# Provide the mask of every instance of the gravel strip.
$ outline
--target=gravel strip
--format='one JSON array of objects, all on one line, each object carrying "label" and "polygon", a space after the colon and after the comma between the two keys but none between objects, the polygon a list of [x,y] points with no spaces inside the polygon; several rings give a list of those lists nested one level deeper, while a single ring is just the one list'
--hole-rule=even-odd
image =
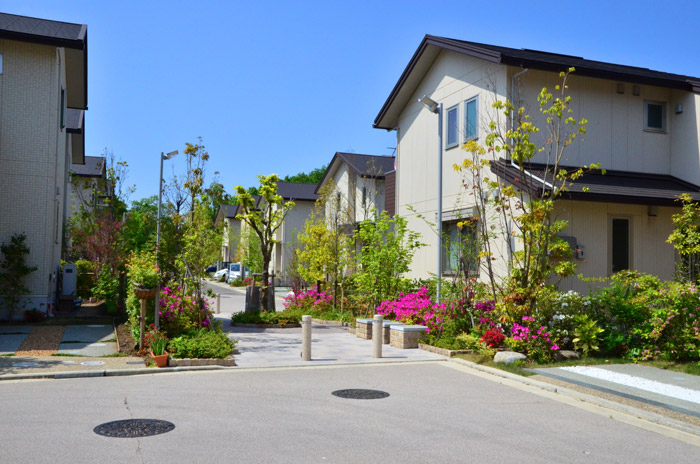
[{"label": "gravel strip", "polygon": [[601,398],[618,403],[651,412],[696,426],[700,427],[700,418],[657,406],[627,398],[622,396],[611,394],[594,389],[584,387],[564,381],[540,375],[534,375],[527,378],[534,380],[559,386],[581,393]]},{"label": "gravel strip", "polygon": [[49,356],[57,352],[66,328],[63,326],[40,326],[33,329],[21,344],[16,353],[16,356]]}]

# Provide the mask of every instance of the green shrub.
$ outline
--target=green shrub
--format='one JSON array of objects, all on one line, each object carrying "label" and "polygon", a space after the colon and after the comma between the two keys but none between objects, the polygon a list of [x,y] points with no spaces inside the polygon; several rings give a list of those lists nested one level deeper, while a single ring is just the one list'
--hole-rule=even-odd
[{"label": "green shrub", "polygon": [[96,282],[95,275],[95,264],[88,260],[77,260],[75,263],[77,271],[77,296],[84,298],[89,298],[93,296],[93,292],[92,289]]},{"label": "green shrub", "polygon": [[302,314],[302,312],[290,309],[280,312],[262,312],[258,311],[235,313],[232,317],[232,323],[258,324],[277,324],[300,323]]},{"label": "green shrub", "polygon": [[216,358],[221,359],[229,357],[235,345],[234,341],[230,340],[226,334],[222,332],[216,332],[205,329],[202,329],[189,335],[184,335],[171,339],[168,345],[168,350],[171,356],[175,358]]},{"label": "green shrub", "polygon": [[119,296],[119,279],[111,273],[105,266],[99,273],[94,287],[92,291],[93,295],[99,299],[104,300],[108,311],[112,314],[116,314],[118,308],[117,303]]}]

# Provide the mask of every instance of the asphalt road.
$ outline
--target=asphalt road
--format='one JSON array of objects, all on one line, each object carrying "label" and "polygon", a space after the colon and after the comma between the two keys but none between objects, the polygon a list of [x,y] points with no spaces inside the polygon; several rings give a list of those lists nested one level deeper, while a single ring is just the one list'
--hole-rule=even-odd
[{"label": "asphalt road", "polygon": [[[40,381],[4,382],[0,385],[2,463],[48,462],[57,463],[219,463],[300,463],[323,462],[358,463],[609,463],[700,463],[700,447],[538,395],[448,367],[453,363],[435,363],[223,371]],[[109,438],[96,435],[92,430],[101,423],[130,418],[164,419],[175,424],[174,431],[147,438]],[[371,400],[344,399],[331,395],[332,391],[348,388],[378,389],[390,393],[388,398]]]}]

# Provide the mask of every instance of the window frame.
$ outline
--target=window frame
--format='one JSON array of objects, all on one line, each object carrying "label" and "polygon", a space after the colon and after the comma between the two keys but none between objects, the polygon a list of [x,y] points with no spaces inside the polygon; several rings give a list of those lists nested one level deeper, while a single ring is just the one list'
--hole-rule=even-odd
[{"label": "window frame", "polygon": [[[476,95],[464,101],[464,105],[465,109],[464,114],[464,129],[465,143],[469,141],[476,140],[479,138],[479,133],[478,114],[479,108],[478,99],[478,95]],[[468,104],[474,101],[475,107],[474,135],[470,137],[468,127],[469,123],[468,108]]]},{"label": "window frame", "polygon": [[[459,125],[459,103],[455,105],[446,109],[445,112],[446,116],[445,127],[445,149],[449,149],[458,146],[460,142]],[[454,131],[455,141],[450,144],[450,114],[453,110],[456,120],[454,126]]]},{"label": "window frame", "polygon": [[608,230],[607,234],[608,242],[608,251],[607,256],[608,266],[608,275],[613,275],[613,220],[627,220],[628,224],[628,249],[627,253],[628,259],[628,265],[627,269],[630,270],[634,268],[633,243],[633,239],[634,235],[633,231],[634,227],[634,223],[633,216],[625,215],[609,215],[608,220]]},{"label": "window frame", "polygon": [[66,107],[65,88],[61,86],[60,95],[60,128],[63,129],[66,127]]},{"label": "window frame", "polygon": [[[451,236],[449,229],[452,226],[457,227],[461,235],[463,240],[468,237],[468,229],[463,228],[459,229],[457,225],[459,222],[474,221],[473,233],[471,239],[473,242],[478,244],[478,218],[461,218],[459,219],[453,219],[443,220],[442,225],[443,240],[441,254],[442,252],[442,263],[441,276],[454,276],[458,275],[459,269],[448,269],[447,266],[450,261],[450,255],[449,242],[445,242],[444,236]],[[478,257],[478,247],[476,253],[476,258],[474,268],[468,270],[468,276],[478,276],[480,268],[480,261]]]},{"label": "window frame", "polygon": [[[667,133],[667,115],[666,102],[650,100],[644,100],[644,111],[643,115],[644,119],[644,131],[650,132],[661,133]],[[649,126],[649,105],[661,106],[662,113],[661,118],[661,128]]]}]

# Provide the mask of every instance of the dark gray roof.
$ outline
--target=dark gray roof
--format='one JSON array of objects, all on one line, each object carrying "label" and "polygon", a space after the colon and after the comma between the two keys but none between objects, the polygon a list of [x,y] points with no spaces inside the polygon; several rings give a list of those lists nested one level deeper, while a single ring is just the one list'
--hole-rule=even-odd
[{"label": "dark gray roof", "polygon": [[76,175],[83,177],[102,177],[105,173],[106,169],[105,165],[106,161],[105,157],[97,156],[85,156],[85,164],[73,164],[71,167],[71,171]]},{"label": "dark gray roof", "polygon": [[336,152],[333,158],[329,164],[320,182],[316,185],[315,192],[318,193],[319,189],[325,182],[334,166],[336,160],[344,162],[359,175],[363,177],[383,179],[385,174],[395,169],[395,156],[382,156],[341,152]]},{"label": "dark gray roof", "polygon": [[[591,170],[568,185],[564,197],[572,200],[670,206],[678,206],[676,199],[682,193],[688,193],[695,201],[700,201],[700,187],[669,175],[608,170],[604,174],[599,170]],[[491,171],[509,183],[520,188],[524,187],[519,168],[513,166],[508,160],[500,159],[491,164]],[[543,179],[551,185],[553,177],[552,171],[547,169],[545,165],[532,163],[527,165],[526,171],[538,178]],[[550,187],[539,181],[533,179],[534,187],[538,192],[531,192],[539,196],[543,191],[549,191]],[[571,172],[579,168],[560,166],[560,168]]]},{"label": "dark gray roof", "polygon": [[87,26],[83,24],[78,24],[35,18],[4,13],[0,13],[0,38],[4,38],[29,42],[46,44],[70,48],[84,49],[86,40]]},{"label": "dark gray roof", "polygon": [[316,184],[297,183],[280,181],[277,185],[278,189],[278,194],[286,200],[313,201],[317,201],[318,196],[315,192]]},{"label": "dark gray roof", "polygon": [[228,218],[235,218],[235,217],[237,213],[238,205],[236,204],[221,204],[219,210],[223,216],[223,217]]},{"label": "dark gray roof", "polygon": [[[422,78],[413,78],[411,75],[414,70],[425,72],[441,50],[448,50],[490,62],[518,67],[557,72],[565,71],[574,66],[576,75],[670,88],[679,89],[700,93],[700,77],[695,77],[656,71],[645,68],[622,65],[585,59],[580,57],[527,49],[517,49],[434,36],[426,35],[403,72],[394,88],[375,119],[373,127],[391,130],[394,120],[397,116],[390,108],[397,99],[403,102],[412,95]],[[388,121],[384,120],[389,112],[391,113]]]},{"label": "dark gray roof", "polygon": [[72,133],[81,134],[84,128],[84,110],[81,109],[67,108],[66,113],[66,122],[65,120],[66,128],[68,133]]}]

